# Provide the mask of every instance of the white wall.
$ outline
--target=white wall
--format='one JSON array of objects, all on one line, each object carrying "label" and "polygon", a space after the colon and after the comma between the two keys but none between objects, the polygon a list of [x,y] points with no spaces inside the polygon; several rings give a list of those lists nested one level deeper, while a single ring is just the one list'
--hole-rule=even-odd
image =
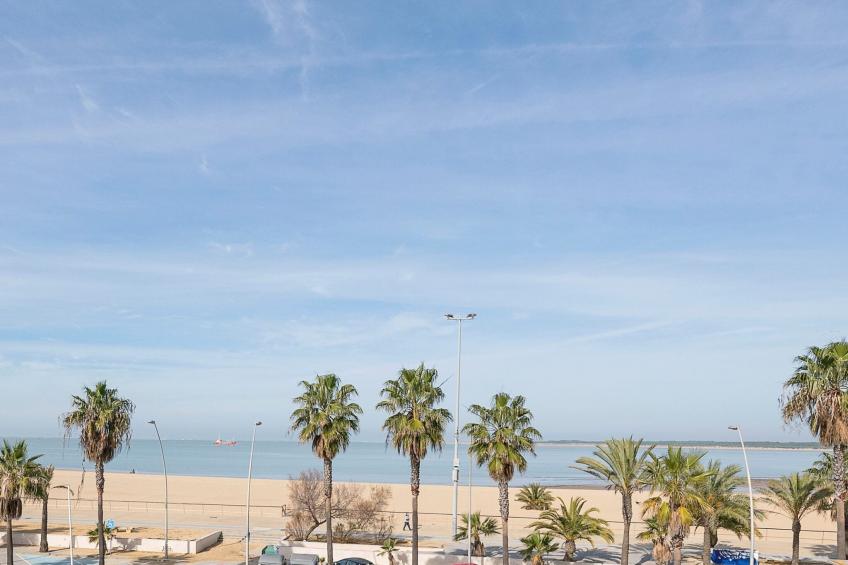
[{"label": "white wall", "polygon": [[[107,547],[111,550],[139,551],[148,552],[163,552],[165,539],[147,538],[133,538],[117,536],[111,541],[107,539]],[[169,553],[180,554],[194,554],[204,550],[215,544],[221,534],[221,531],[215,531],[195,540],[180,540],[168,539],[168,545]],[[14,545],[25,546],[37,546],[40,542],[40,534],[29,532],[14,532],[13,537]],[[51,534],[47,536],[48,545],[52,548],[67,548],[69,544],[69,534]],[[97,544],[84,535],[75,535],[74,540],[74,548],[87,549],[96,549]],[[5,532],[0,537],[0,542],[5,543]]]},{"label": "white wall", "polygon": [[[378,565],[390,565],[387,556],[378,555],[380,547],[376,545],[350,544],[340,544],[336,543],[333,548],[335,560],[351,557],[358,557],[366,559]],[[468,562],[466,553],[446,553],[443,549],[431,548],[419,548],[419,565],[451,565]],[[321,542],[286,542],[280,543],[282,553],[288,558],[292,553],[299,554],[315,554],[326,559],[326,544]],[[401,547],[395,554],[396,562],[406,565],[411,564],[411,549],[407,547]],[[503,559],[499,556],[483,558],[483,564],[480,557],[472,557],[472,561],[478,565],[501,565]],[[512,558],[509,565],[523,565],[523,560]]]}]

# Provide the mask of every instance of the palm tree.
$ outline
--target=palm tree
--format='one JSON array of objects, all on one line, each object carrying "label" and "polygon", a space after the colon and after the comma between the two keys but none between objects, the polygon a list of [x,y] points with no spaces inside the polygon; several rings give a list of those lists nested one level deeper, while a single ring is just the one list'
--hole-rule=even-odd
[{"label": "palm tree", "polygon": [[14,564],[13,521],[21,517],[24,500],[36,498],[42,476],[40,465],[36,461],[41,455],[29,457],[27,444],[24,440],[11,445],[4,439],[0,454],[0,519],[6,520],[6,548],[7,554],[6,563]]},{"label": "palm tree", "polygon": [[652,556],[654,561],[659,565],[665,565],[671,560],[671,550],[669,549],[668,526],[667,514],[664,516],[657,516],[645,519],[644,522],[646,529],[637,535],[637,539],[641,541],[650,541],[652,544]]},{"label": "palm tree", "polygon": [[805,354],[796,357],[797,368],[783,386],[784,392],[781,402],[782,415],[785,422],[804,422],[822,445],[833,449],[833,474],[832,479],[835,499],[843,503],[836,505],[837,559],[846,559],[845,504],[848,493],[845,477],[845,451],[848,444],[848,395],[845,391],[848,387],[848,341],[832,342],[824,347],[810,347]]},{"label": "palm tree", "polygon": [[614,536],[608,525],[607,521],[593,515],[600,511],[593,507],[584,510],[587,501],[581,497],[572,497],[567,505],[560,497],[559,502],[559,509],[551,509],[541,512],[539,520],[530,524],[530,526],[541,532],[550,534],[563,540],[564,557],[565,561],[574,561],[577,541],[584,540],[594,547],[594,538],[598,537],[609,543],[614,542]]},{"label": "palm tree", "polygon": [[682,449],[669,446],[666,455],[659,457],[652,453],[651,458],[646,467],[646,479],[651,489],[651,494],[658,493],[643,502],[643,516],[656,518],[661,522],[668,522],[668,539],[675,565],[679,565],[682,558],[681,552],[684,541],[694,520],[695,509],[704,502],[699,490],[700,485],[708,479],[710,473],[700,463],[705,454],[700,452],[683,453]]},{"label": "palm tree", "polygon": [[805,472],[803,473],[796,473],[776,479],[770,480],[762,491],[766,503],[772,506],[785,516],[791,520],[792,538],[792,565],[799,565],[799,542],[802,518],[811,511],[820,511],[824,505],[833,494],[831,487],[824,485],[812,474]]},{"label": "palm tree", "polygon": [[548,488],[538,483],[532,483],[521,488],[516,498],[517,501],[522,503],[522,509],[527,510],[536,510],[540,511],[549,509],[554,500],[554,498]]},{"label": "palm tree", "polygon": [[[485,548],[480,536],[487,536],[494,535],[500,532],[497,524],[495,520],[489,517],[483,519],[479,511],[471,514],[471,535],[472,555],[480,557],[485,557]],[[461,523],[458,527],[454,540],[457,541],[468,539],[468,516],[464,514],[461,517]]]},{"label": "palm tree", "polygon": [[622,505],[623,530],[620,561],[621,565],[628,565],[629,557],[630,530],[633,513],[633,494],[640,491],[645,485],[645,474],[646,462],[654,446],[642,449],[642,439],[635,440],[630,438],[610,439],[596,446],[593,457],[582,457],[577,459],[575,468],[581,470],[606,482],[606,488],[613,490],[621,495]]},{"label": "palm tree", "polygon": [[92,388],[85,387],[83,396],[73,396],[71,411],[62,416],[67,438],[76,428],[80,434],[80,444],[85,458],[95,464],[98,507],[97,529],[98,533],[98,565],[105,565],[105,545],[103,511],[103,496],[105,484],[104,467],[131,441],[131,421],[135,406],[130,400],[120,397],[116,388],[108,388],[106,381],[101,381]]},{"label": "palm tree", "polygon": [[48,521],[48,505],[51,486],[55,468],[52,464],[47,466],[40,466],[41,476],[36,494],[36,498],[40,500],[42,504],[41,533],[39,551],[43,553],[49,552],[49,548],[47,539]]},{"label": "palm tree", "polygon": [[524,453],[535,454],[535,442],[542,437],[540,433],[532,424],[533,415],[525,406],[525,398],[521,395],[513,397],[505,393],[499,393],[493,396],[491,407],[472,405],[469,410],[479,421],[466,424],[462,430],[470,437],[469,453],[474,457],[478,466],[486,465],[490,476],[499,486],[499,503],[502,525],[503,565],[509,565],[509,545],[508,530],[509,508],[509,484],[516,471],[523,473],[528,465]]},{"label": "palm tree", "polygon": [[378,552],[378,556],[386,555],[389,561],[389,565],[395,565],[395,554],[397,550],[397,539],[390,537],[385,539]]},{"label": "palm tree", "polygon": [[387,434],[386,442],[410,459],[411,475],[410,483],[412,499],[412,565],[418,565],[418,498],[420,490],[420,463],[430,449],[442,450],[446,425],[453,419],[448,409],[436,407],[444,398],[444,392],[436,383],[438,374],[435,368],[427,369],[422,362],[416,369],[401,368],[397,379],[386,381],[381,391],[382,400],[377,404],[377,408],[390,413],[383,425],[383,429]]},{"label": "palm tree", "polygon": [[524,546],[520,551],[522,558],[526,561],[530,561],[532,565],[542,565],[544,562],[544,556],[553,552],[559,548],[559,544],[555,543],[552,535],[547,533],[533,532],[520,540]]},{"label": "palm tree", "polygon": [[693,511],[694,523],[703,529],[703,538],[702,559],[703,565],[711,565],[711,550],[718,542],[718,530],[723,529],[733,532],[739,537],[750,534],[749,511],[749,498],[736,490],[746,481],[740,476],[741,468],[735,465],[722,467],[720,461],[710,461],[705,470],[708,475],[707,480],[697,484],[696,489],[701,499],[700,503]]},{"label": "palm tree", "polygon": [[327,558],[328,563],[333,564],[332,489],[332,463],[334,458],[348,447],[352,433],[359,432],[359,420],[358,415],[362,413],[361,407],[351,400],[359,394],[353,385],[345,384],[334,374],[317,375],[313,382],[302,381],[298,384],[303,390],[302,394],[293,400],[297,406],[291,416],[291,431],[296,432],[301,443],[311,443],[313,453],[323,461]]},{"label": "palm tree", "polygon": [[[807,471],[823,484],[828,486],[833,490],[834,485],[833,480],[834,456],[832,452],[822,452],[818,458]],[[836,505],[838,501],[834,498],[829,502],[828,507],[832,520],[836,521],[837,514]],[[848,501],[842,502],[843,508],[848,509]],[[846,475],[845,481],[848,482],[848,468],[844,468]],[[845,527],[848,528],[848,523]]]}]

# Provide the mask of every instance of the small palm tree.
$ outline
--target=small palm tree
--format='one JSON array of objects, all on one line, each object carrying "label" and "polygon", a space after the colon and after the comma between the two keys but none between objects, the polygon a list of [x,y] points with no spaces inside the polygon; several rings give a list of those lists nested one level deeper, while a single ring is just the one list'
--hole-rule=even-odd
[{"label": "small palm tree", "polygon": [[549,509],[554,500],[553,496],[548,488],[538,483],[532,483],[521,488],[516,498],[517,501],[522,503],[522,509],[527,510],[536,510],[540,511]]},{"label": "small palm tree", "polygon": [[668,537],[675,565],[679,565],[681,561],[683,543],[694,521],[694,513],[696,508],[704,502],[698,487],[708,479],[710,472],[703,467],[701,460],[705,454],[701,452],[684,453],[681,448],[668,447],[667,453],[660,457],[652,453],[651,458],[646,467],[646,480],[650,486],[651,494],[658,493],[646,500],[643,505],[643,517],[656,517],[668,523]]},{"label": "small palm tree", "polygon": [[105,539],[103,513],[103,497],[105,485],[105,464],[111,461],[131,441],[131,421],[135,406],[130,400],[120,397],[117,389],[109,388],[104,380],[96,384],[93,388],[85,387],[83,396],[72,396],[72,410],[63,416],[63,424],[68,438],[75,429],[80,432],[80,444],[85,458],[95,464],[98,516],[97,520],[98,538],[98,565],[105,565]]},{"label": "small palm tree", "polygon": [[[818,458],[807,471],[824,485],[829,486],[833,490],[834,485],[833,481],[835,460],[833,452],[822,452]],[[827,505],[826,509],[830,510],[831,520],[836,521],[837,517],[837,512],[836,505],[839,501],[834,497]],[[844,476],[848,484],[848,468],[844,468]],[[843,508],[848,508],[848,501],[842,503]]]},{"label": "small palm tree", "polygon": [[781,400],[782,415],[785,422],[804,422],[823,446],[833,448],[834,461],[832,481],[835,499],[843,503],[834,505],[836,509],[837,559],[846,559],[846,514],[845,503],[848,498],[848,486],[845,479],[845,452],[848,445],[848,362],[848,341],[838,341],[823,347],[810,347],[805,354],[796,357],[797,366],[791,377],[784,382],[784,394]]},{"label": "small palm tree", "polygon": [[648,541],[652,543],[652,556],[654,561],[659,565],[667,565],[671,558],[671,552],[668,535],[668,523],[667,514],[644,519],[645,530],[637,534],[637,539],[641,541]]},{"label": "small palm tree", "polygon": [[551,534],[537,532],[533,532],[520,540],[524,546],[520,551],[522,558],[526,561],[530,561],[531,565],[543,565],[545,555],[555,552],[559,547]]},{"label": "small palm tree", "polygon": [[563,540],[564,557],[565,561],[574,561],[577,541],[584,540],[594,547],[594,538],[598,537],[609,543],[614,541],[613,533],[608,526],[608,522],[594,515],[600,511],[596,507],[585,508],[587,501],[581,497],[572,497],[567,504],[559,497],[559,509],[551,509],[541,512],[539,520],[530,524],[529,526],[541,532],[550,534]]},{"label": "small palm tree", "polygon": [[378,552],[378,556],[387,556],[390,565],[395,565],[395,561],[396,559],[395,554],[397,550],[397,540],[390,537],[385,539]]},{"label": "small palm tree", "polygon": [[[471,535],[472,555],[480,557],[485,557],[485,548],[480,536],[487,536],[494,535],[500,532],[496,521],[490,517],[482,518],[479,511],[471,514]],[[468,539],[468,515],[462,514],[461,521],[453,540],[458,541]]]},{"label": "small palm tree", "polygon": [[401,369],[397,379],[386,381],[381,391],[382,400],[377,404],[377,408],[390,413],[382,426],[387,435],[386,442],[394,447],[400,453],[410,457],[411,476],[410,483],[412,498],[412,565],[418,565],[418,498],[420,491],[420,465],[429,450],[441,450],[444,443],[445,428],[453,418],[448,410],[436,407],[444,398],[444,392],[436,383],[438,374],[435,368],[427,369],[423,363],[414,369]]},{"label": "small palm tree", "polygon": [[710,461],[706,468],[709,477],[695,487],[702,501],[693,511],[694,524],[703,529],[702,565],[711,565],[711,550],[718,542],[718,530],[723,529],[734,533],[739,537],[750,534],[749,509],[749,498],[736,490],[746,481],[740,476],[741,468],[735,465],[722,467],[720,461]]},{"label": "small palm tree", "polygon": [[[117,526],[104,526],[103,535],[105,540],[109,541],[107,551],[111,552],[112,542],[116,536],[117,530]],[[100,542],[99,529],[95,529],[88,531],[87,535],[90,543],[95,543],[100,547]]]},{"label": "small palm tree", "polygon": [[806,473],[796,473],[769,481],[766,488],[762,492],[765,502],[772,506],[785,516],[791,520],[792,538],[792,565],[799,565],[799,541],[801,529],[801,520],[808,512],[821,510],[833,494],[831,486],[824,486],[812,474]]},{"label": "small palm tree", "polygon": [[633,494],[640,491],[645,485],[645,474],[646,464],[654,446],[642,449],[642,439],[635,440],[630,438],[610,439],[597,445],[592,457],[582,457],[577,459],[575,468],[583,471],[604,481],[607,488],[619,493],[622,498],[623,531],[620,561],[621,565],[628,565],[630,532],[633,513]]},{"label": "small palm tree", "polygon": [[41,466],[36,462],[40,455],[29,457],[27,444],[24,440],[11,445],[4,439],[0,454],[0,519],[6,520],[6,548],[7,554],[6,563],[14,564],[13,521],[21,517],[24,501],[28,499],[34,499],[37,495],[42,477]]},{"label": "small palm tree", "polygon": [[48,521],[48,507],[51,485],[55,469],[52,464],[47,466],[40,466],[41,476],[36,494],[36,498],[40,500],[42,504],[41,531],[39,551],[43,553],[49,552],[49,547],[47,539]]},{"label": "small palm tree", "polygon": [[499,486],[499,505],[502,522],[503,565],[509,565],[509,545],[508,530],[509,508],[509,483],[516,472],[523,473],[527,468],[526,452],[535,455],[535,442],[541,438],[540,432],[532,426],[533,415],[525,405],[525,399],[522,395],[513,397],[505,393],[499,393],[494,396],[490,407],[473,404],[469,410],[479,420],[465,425],[463,430],[470,438],[469,453],[474,457],[478,466],[486,465],[490,476]]},{"label": "small palm tree", "polygon": [[353,385],[345,384],[334,374],[317,375],[313,382],[303,381],[299,383],[304,392],[293,400],[297,406],[291,416],[291,430],[297,432],[298,440],[302,443],[310,443],[314,454],[323,460],[327,562],[333,564],[332,489],[333,484],[332,467],[333,459],[347,448],[350,442],[351,435],[359,430],[359,420],[358,415],[362,413],[361,407],[352,400],[359,394]]}]

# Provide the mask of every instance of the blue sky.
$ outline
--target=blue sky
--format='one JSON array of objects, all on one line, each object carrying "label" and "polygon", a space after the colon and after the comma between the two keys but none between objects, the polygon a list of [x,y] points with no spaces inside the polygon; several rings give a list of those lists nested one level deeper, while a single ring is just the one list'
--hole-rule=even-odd
[{"label": "blue sky", "polygon": [[655,438],[731,439],[725,425],[739,421],[752,439],[807,439],[804,432],[783,427],[776,408],[781,385],[803,348],[846,336],[845,181],[848,176],[848,5],[836,2],[403,2],[4,2],[0,16],[0,371],[4,394],[22,401],[2,403],[0,434],[56,435],[58,416],[81,386],[105,378],[137,402],[139,422],[156,417],[167,437],[246,436],[253,418],[266,420],[265,439],[282,438],[298,380],[329,370],[358,385],[365,406],[362,439],[380,439],[380,416],[371,411],[379,385],[401,367],[426,362],[447,378],[455,375],[455,327],[440,317],[448,311],[480,314],[465,330],[463,401],[484,402],[497,391],[525,394],[545,437],[593,439],[624,433]]}]

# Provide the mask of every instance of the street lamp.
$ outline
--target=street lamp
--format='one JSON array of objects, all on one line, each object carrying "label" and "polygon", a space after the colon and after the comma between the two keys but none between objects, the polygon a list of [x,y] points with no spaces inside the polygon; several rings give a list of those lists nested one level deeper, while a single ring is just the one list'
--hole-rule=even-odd
[{"label": "street lamp", "polygon": [[754,565],[755,539],[755,519],[753,493],[751,475],[746,451],[740,426],[736,425],[728,426],[729,430],[737,431],[738,433],[743,455],[747,478],[749,494],[750,526],[750,530],[749,534],[751,546],[749,560],[749,565]]},{"label": "street lamp", "polygon": [[250,514],[251,492],[251,487],[252,467],[256,433],[256,429],[263,424],[261,421],[256,421],[254,425],[252,436],[251,446],[249,460],[247,483],[246,518],[245,554],[245,565],[249,565],[249,554],[250,532]]},{"label": "street lamp", "polygon": [[165,515],[165,536],[164,557],[167,561],[169,554],[169,533],[168,500],[168,479],[165,455],[163,445],[156,421],[155,420],[151,420],[147,423],[153,425],[156,433],[160,448],[165,484],[165,501],[164,505]]},{"label": "street lamp", "polygon": [[452,478],[453,487],[452,508],[452,535],[456,536],[457,528],[458,497],[459,489],[459,447],[460,419],[459,415],[460,409],[461,360],[462,342],[462,322],[475,319],[478,314],[472,313],[461,316],[448,313],[444,317],[450,321],[454,321],[458,322],[458,363],[457,368],[456,391],[455,430]]},{"label": "street lamp", "polygon": [[74,543],[73,527],[71,503],[71,496],[74,494],[69,485],[57,485],[51,488],[63,489],[67,491],[67,504],[68,514],[69,536],[70,565],[74,565],[74,555],[73,551]]}]

